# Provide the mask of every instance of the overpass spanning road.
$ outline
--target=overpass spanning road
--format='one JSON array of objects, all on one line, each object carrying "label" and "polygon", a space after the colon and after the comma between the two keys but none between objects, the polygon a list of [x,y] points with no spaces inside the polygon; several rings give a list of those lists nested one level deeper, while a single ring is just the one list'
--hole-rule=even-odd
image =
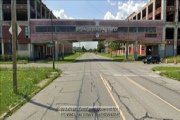
[{"label": "overpass spanning road", "polygon": [[40,20],[36,19],[32,19],[31,21],[30,19],[31,29],[31,42],[34,43],[41,43],[50,42],[52,39],[52,31],[53,33],[53,37],[54,41],[59,41],[57,42],[66,41],[72,42],[83,41],[94,41],[103,40],[116,41],[129,42],[133,42],[138,41],[139,43],[148,44],[146,43],[160,44],[162,41],[162,29],[163,25],[161,20],[155,20],[157,21],[152,20],[146,21],[141,20],[141,21],[116,20],[59,20],[55,19],[51,21],[50,19],[42,19]]},{"label": "overpass spanning road", "polygon": [[[159,66],[154,64],[146,65],[139,63],[126,63],[114,62],[110,60],[100,56],[90,53],[86,53],[74,63],[70,64],[62,65],[57,65],[55,66],[63,70],[62,75],[55,80],[48,86],[35,96],[26,104],[19,109],[18,111],[8,118],[8,120],[58,120],[62,119],[75,120],[83,120],[86,118],[92,120],[106,119],[123,120],[167,120],[178,120],[180,117],[180,82],[163,77],[150,71],[150,68],[154,66]],[[81,107],[81,111],[72,111],[73,106],[76,107]],[[103,111],[99,111],[99,109],[92,109],[98,106],[105,109]],[[66,110],[59,112],[63,108],[72,108],[68,111],[64,112]],[[28,66],[42,66],[38,64],[26,65]],[[107,117],[105,113],[111,113],[112,116]],[[99,115],[100,113],[104,113],[100,117]],[[73,116],[77,114],[80,116]],[[69,115],[68,117],[65,115]],[[70,113],[72,114],[65,114]]]}]

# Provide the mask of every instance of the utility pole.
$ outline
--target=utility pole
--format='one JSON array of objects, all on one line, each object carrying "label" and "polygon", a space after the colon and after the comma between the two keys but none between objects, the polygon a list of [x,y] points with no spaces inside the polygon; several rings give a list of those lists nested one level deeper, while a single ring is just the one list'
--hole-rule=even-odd
[{"label": "utility pole", "polygon": [[16,50],[16,40],[17,36],[16,21],[16,10],[15,8],[16,4],[16,0],[11,0],[11,19],[12,33],[12,57],[13,67],[12,65],[13,69],[13,89],[14,93],[17,93],[18,92],[17,87],[17,65]]},{"label": "utility pole", "polygon": [[54,57],[55,51],[55,44],[53,38],[53,20],[52,22],[53,14],[51,10],[51,27],[52,41],[53,46],[52,49],[53,49],[52,52],[53,65],[53,69],[55,69]]}]

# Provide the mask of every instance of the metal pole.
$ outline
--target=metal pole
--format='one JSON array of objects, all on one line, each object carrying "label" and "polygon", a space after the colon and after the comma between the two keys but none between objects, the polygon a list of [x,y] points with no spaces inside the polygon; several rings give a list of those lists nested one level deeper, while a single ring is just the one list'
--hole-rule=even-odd
[{"label": "metal pole", "polygon": [[52,53],[53,65],[53,69],[55,69],[54,57],[55,51],[55,43],[53,39],[53,21],[52,20],[53,14],[51,10],[51,26],[52,40],[53,48]]},{"label": "metal pole", "polygon": [[15,17],[16,13],[15,7],[16,5],[16,0],[11,0],[11,16],[12,22],[11,20],[12,24],[11,22],[12,30],[12,55],[13,67],[12,65],[13,69],[13,89],[14,93],[17,93],[18,92],[17,87],[17,67],[16,52],[16,40],[17,34],[16,30],[17,32],[16,27],[16,15]]}]

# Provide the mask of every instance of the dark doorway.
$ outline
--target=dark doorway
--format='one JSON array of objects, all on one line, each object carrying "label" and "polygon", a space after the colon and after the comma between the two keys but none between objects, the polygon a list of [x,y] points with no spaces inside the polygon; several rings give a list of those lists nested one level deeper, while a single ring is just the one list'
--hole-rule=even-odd
[{"label": "dark doorway", "polygon": [[146,49],[146,54],[147,56],[152,54],[152,46],[147,46]]}]

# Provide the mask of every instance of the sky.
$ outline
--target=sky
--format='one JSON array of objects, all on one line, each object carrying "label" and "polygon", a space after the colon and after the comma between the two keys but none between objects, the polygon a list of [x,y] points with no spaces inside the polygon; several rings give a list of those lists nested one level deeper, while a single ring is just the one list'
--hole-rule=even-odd
[{"label": "sky", "polygon": [[[45,5],[51,10],[52,10],[54,14],[56,17],[60,17],[62,19],[86,19],[95,20],[93,19],[100,20],[123,20],[132,13],[135,12],[136,12],[142,8],[142,7],[148,3],[148,0],[42,0]],[[95,48],[97,47],[97,42],[81,42],[80,44],[78,43],[73,43],[73,46],[84,46],[86,49]]]}]

